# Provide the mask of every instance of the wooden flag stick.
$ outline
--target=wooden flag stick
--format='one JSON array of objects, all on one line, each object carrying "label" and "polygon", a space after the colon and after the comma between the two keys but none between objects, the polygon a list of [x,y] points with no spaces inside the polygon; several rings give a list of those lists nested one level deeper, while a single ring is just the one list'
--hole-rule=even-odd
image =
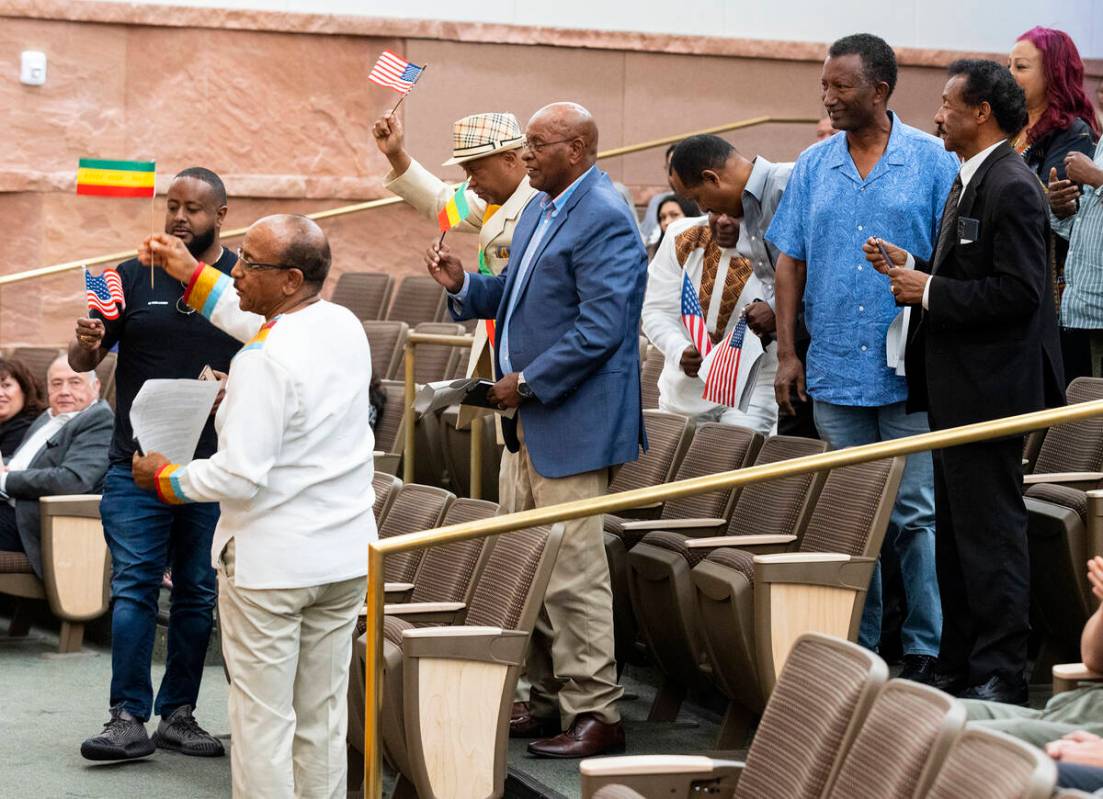
[{"label": "wooden flag stick", "polygon": [[[390,112],[393,115],[398,108],[406,98],[411,90],[415,87],[411,86],[409,90],[401,95],[398,100],[392,108]],[[422,71],[418,74],[418,79],[419,81],[430,64],[427,63],[421,67]]]},{"label": "wooden flag stick", "polygon": [[[151,235],[156,235],[157,231],[156,198],[156,189],[154,184],[154,189],[151,198]],[[153,252],[151,247],[150,256],[150,284],[152,289],[154,286],[154,276],[155,272]],[[155,185],[155,177],[154,182]]]}]

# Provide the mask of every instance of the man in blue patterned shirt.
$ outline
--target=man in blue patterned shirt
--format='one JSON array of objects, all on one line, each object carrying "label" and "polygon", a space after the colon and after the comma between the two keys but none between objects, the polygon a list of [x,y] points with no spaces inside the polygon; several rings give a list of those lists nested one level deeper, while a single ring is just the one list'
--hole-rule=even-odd
[{"label": "man in blue patterned shirt", "polygon": [[[896,352],[887,353],[886,335],[899,310],[886,290],[886,278],[866,263],[861,244],[871,235],[909,242],[908,250],[930,256],[945,199],[957,173],[958,162],[936,138],[904,124],[886,105],[896,84],[897,66],[893,51],[884,40],[866,33],[838,39],[831,47],[821,75],[823,104],[839,133],[808,148],[798,160],[766,238],[781,251],[776,270],[776,306],[779,364],[775,385],[780,411],[791,414],[793,394],[805,399],[805,376],[794,347],[794,332],[802,301],[811,343],[807,358],[807,393],[812,397],[817,430],[835,449],[927,432],[927,414],[905,414],[906,379],[888,364]],[[933,467],[930,452],[909,456],[885,541],[898,552],[907,605],[902,634],[906,678],[922,678],[929,672],[939,651],[941,614],[934,555]],[[858,640],[871,649],[878,647],[881,629],[881,582],[879,568],[872,578]]]}]

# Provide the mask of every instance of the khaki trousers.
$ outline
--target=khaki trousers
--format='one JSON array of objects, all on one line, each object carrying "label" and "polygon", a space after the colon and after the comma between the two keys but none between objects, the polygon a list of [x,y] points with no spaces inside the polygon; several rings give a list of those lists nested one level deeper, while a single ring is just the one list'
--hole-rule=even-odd
[{"label": "khaki trousers", "polygon": [[[604,547],[602,515],[566,522],[563,540],[546,592],[543,607],[536,622],[526,661],[526,672],[522,681],[520,701],[530,701],[535,716],[560,717],[563,730],[569,728],[578,714],[592,713],[608,724],[620,719],[615,703],[623,691],[616,681],[610,576]],[[605,495],[610,473],[605,469],[562,478],[547,478],[539,475],[533,467],[518,424],[522,445],[518,453],[503,452],[500,474],[500,505],[508,513],[580,499]],[[525,682],[531,686],[527,697],[523,695]]]},{"label": "khaki trousers", "polygon": [[365,595],[365,580],[361,578],[306,588],[263,590],[237,588],[234,583],[234,545],[231,540],[224,551],[218,568],[219,606],[223,651],[231,681],[229,696],[233,796],[238,799],[346,799],[346,766],[347,688],[353,629]]}]

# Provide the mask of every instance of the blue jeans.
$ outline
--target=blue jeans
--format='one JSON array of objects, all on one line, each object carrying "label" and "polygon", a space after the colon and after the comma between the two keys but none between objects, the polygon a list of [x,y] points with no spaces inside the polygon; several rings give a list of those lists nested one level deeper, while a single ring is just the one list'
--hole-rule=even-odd
[{"label": "blue jeans", "polygon": [[[938,656],[942,624],[941,606],[935,566],[933,461],[929,451],[908,456],[903,476],[883,546],[893,546],[899,557],[907,605],[907,614],[902,627],[902,641],[904,654]],[[834,450],[903,437],[930,431],[926,413],[906,414],[903,402],[879,407],[842,406],[814,400],[814,419],[820,435]],[[858,643],[875,651],[880,641],[882,610],[882,589],[879,561],[872,578],[861,622]]]},{"label": "blue jeans", "polygon": [[[216,575],[211,565],[211,544],[220,509],[216,503],[169,505],[161,502],[155,494],[136,487],[128,467],[112,465],[106,474],[100,509],[102,523],[112,559],[112,675],[110,691],[110,706],[122,703],[126,710],[141,721],[149,720],[152,710],[164,717],[183,705],[196,706],[211,629],[217,593]],[[150,670],[158,607],[158,597],[164,571],[171,566],[173,582],[167,638],[166,670],[154,706]]]}]

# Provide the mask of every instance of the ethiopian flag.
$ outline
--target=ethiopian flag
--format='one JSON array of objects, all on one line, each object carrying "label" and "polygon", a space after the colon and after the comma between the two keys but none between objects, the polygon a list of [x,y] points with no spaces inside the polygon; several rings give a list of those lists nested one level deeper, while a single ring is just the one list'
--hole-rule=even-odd
[{"label": "ethiopian flag", "polygon": [[438,214],[439,229],[444,233],[459,225],[469,214],[470,210],[466,200],[466,191],[468,182],[464,181],[455,192]]},{"label": "ethiopian flag", "polygon": [[77,195],[86,195],[120,197],[153,197],[155,192],[155,182],[156,166],[155,162],[90,159],[83,159],[79,160],[77,178]]}]

